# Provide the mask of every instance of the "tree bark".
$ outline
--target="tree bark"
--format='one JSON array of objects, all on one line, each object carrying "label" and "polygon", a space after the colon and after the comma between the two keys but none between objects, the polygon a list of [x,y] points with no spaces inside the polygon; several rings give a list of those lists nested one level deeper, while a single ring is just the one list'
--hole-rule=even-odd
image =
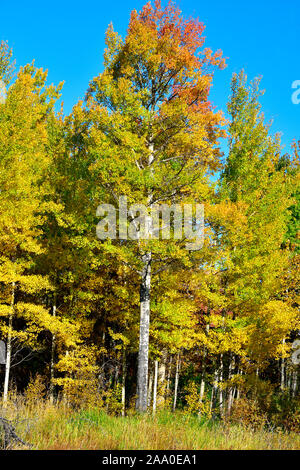
[{"label": "tree bark", "polygon": [[175,379],[174,392],[173,411],[174,412],[176,408],[177,402],[178,391],[179,375],[181,363],[180,355],[179,352],[177,356],[176,367]]},{"label": "tree bark", "polygon": [[8,325],[7,346],[6,355],[5,376],[4,380],[3,403],[4,407],[6,405],[8,397],[9,383],[10,372],[11,364],[12,340],[12,325],[14,309],[15,297],[15,282],[12,282],[11,303]]},{"label": "tree bark", "polygon": [[122,367],[122,416],[125,416],[125,412],[126,396],[126,377],[127,373],[126,360],[126,351],[124,347],[123,348]]},{"label": "tree bark", "polygon": [[210,407],[210,411],[212,411],[216,402],[218,386],[218,371],[217,362],[215,365],[214,375],[214,379],[211,396]]},{"label": "tree bark", "polygon": [[292,396],[295,397],[297,393],[297,379],[298,374],[297,370],[295,370],[293,371],[292,388]]},{"label": "tree bark", "polygon": [[[240,397],[240,386],[237,386],[237,390],[236,397],[238,400]],[[238,375],[242,375],[241,376],[243,375],[243,371],[239,369],[238,371]]]},{"label": "tree bark", "polygon": [[153,395],[153,412],[155,415],[156,410],[157,398],[157,393],[158,375],[158,360],[155,360],[154,363],[154,378]]},{"label": "tree bark", "polygon": [[[202,403],[204,395],[205,389],[206,369],[206,362],[207,350],[205,346],[204,347],[203,355],[202,374],[200,388],[200,394],[199,399],[200,403]],[[209,324],[207,324],[206,329],[207,334],[209,334]],[[199,412],[199,416],[201,416],[201,409]]]},{"label": "tree bark", "polygon": [[[136,409],[140,412],[147,412],[148,392],[148,373],[149,351],[149,337],[150,315],[150,301],[151,279],[151,267],[152,255],[151,251],[147,251],[142,256],[142,272],[140,290],[140,326],[139,347],[138,360],[137,383],[137,394]],[[154,158],[154,148],[152,140],[152,136],[149,137],[149,151],[148,164],[150,168]],[[147,219],[147,227],[149,236],[151,239],[152,228],[151,215]],[[147,196],[148,198],[149,210],[152,206],[152,194],[150,190]],[[151,167],[151,173],[154,171]]]},{"label": "tree bark", "polygon": [[[235,389],[234,387],[230,386],[229,390],[227,408],[227,414],[230,415],[234,397]],[[231,352],[230,357],[229,364],[228,379],[230,380],[232,377],[235,366],[235,359],[233,354]]]},{"label": "tree bark", "polygon": [[167,376],[166,391],[167,398],[169,397],[170,387],[170,381],[172,366],[173,357],[171,356],[170,355],[168,370]]},{"label": "tree bark", "polygon": [[219,401],[220,413],[221,417],[223,417],[224,411],[224,405],[223,401],[224,399],[224,395],[222,387],[223,377],[223,367],[224,369],[223,362],[223,354],[221,354],[220,357],[219,379],[219,385],[220,383],[219,390]]},{"label": "tree bark", "polygon": [[158,387],[157,400],[157,404],[160,408],[164,406],[165,399],[166,385],[166,368],[167,356],[167,352],[168,351],[164,350],[160,359],[158,366]]},{"label": "tree bark", "polygon": [[137,384],[137,396],[136,409],[141,412],[146,412],[147,410],[148,363],[149,343],[150,306],[151,269],[151,252],[146,252],[142,258],[143,264],[142,277],[140,289],[140,327],[139,346],[138,361]]},{"label": "tree bark", "polygon": [[[52,334],[51,354],[50,367],[50,384],[49,391],[50,403],[54,403],[54,382],[53,384],[54,378],[54,362],[56,343],[56,338],[55,334]],[[52,316],[55,317],[56,315],[56,296],[54,296],[54,300],[52,310]]]},{"label": "tree bark", "polygon": [[[285,386],[285,360],[282,353],[281,363],[280,374],[281,379],[280,382],[280,389],[283,390],[284,390]],[[284,348],[285,342],[285,337],[282,341],[282,344]]]},{"label": "tree bark", "polygon": [[152,369],[149,375],[149,379],[148,394],[148,407],[150,407],[152,398],[153,379],[153,371]]}]

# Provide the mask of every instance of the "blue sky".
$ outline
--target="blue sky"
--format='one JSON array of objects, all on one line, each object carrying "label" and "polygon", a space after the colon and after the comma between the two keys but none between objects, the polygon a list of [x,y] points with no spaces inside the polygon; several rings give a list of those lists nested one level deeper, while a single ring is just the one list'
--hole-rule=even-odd
[{"label": "blue sky", "polygon": [[[230,80],[232,73],[244,68],[250,80],[259,74],[263,77],[262,86],[266,91],[262,101],[267,120],[274,120],[272,130],[283,132],[282,142],[285,146],[285,150],[289,150],[292,138],[300,139],[300,105],[291,104],[292,82],[300,79],[299,51],[300,45],[300,0],[215,0],[211,1],[179,0],[179,5],[184,15],[198,17],[206,26],[206,45],[215,50],[221,48],[229,66],[223,71],[218,71],[215,76],[211,99],[216,107],[226,112],[226,104],[230,91]],[[104,48],[104,34],[109,23],[113,22],[115,28],[120,34],[125,35],[131,9],[135,8],[139,10],[146,1],[136,0],[115,0],[110,2],[99,0],[90,0],[86,2],[74,0],[19,1],[7,2],[0,0],[0,39],[7,40],[14,51],[14,55],[18,66],[36,60],[36,65],[49,70],[49,82],[57,83],[64,80],[63,98],[66,113],[70,112],[77,100],[83,97],[90,80],[102,70],[102,56]]]}]

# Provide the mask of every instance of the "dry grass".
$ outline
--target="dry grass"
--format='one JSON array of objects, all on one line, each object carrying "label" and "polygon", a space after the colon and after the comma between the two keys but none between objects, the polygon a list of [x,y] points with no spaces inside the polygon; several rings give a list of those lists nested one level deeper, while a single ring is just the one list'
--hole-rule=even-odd
[{"label": "dry grass", "polygon": [[6,413],[7,418],[14,419],[18,417],[19,421],[16,425],[16,429],[21,438],[33,445],[33,449],[48,450],[86,449],[109,450],[126,449],[145,450],[189,450],[227,449],[238,450],[259,449],[293,450],[300,449],[300,434],[288,433],[279,430],[273,431],[262,429],[256,431],[237,425],[232,425],[216,422],[200,422],[197,418],[179,413],[162,412],[154,416],[138,416],[118,417],[110,416],[102,410],[96,409],[74,411],[63,405],[56,407],[47,403],[40,403],[30,407],[22,405],[7,408]]}]

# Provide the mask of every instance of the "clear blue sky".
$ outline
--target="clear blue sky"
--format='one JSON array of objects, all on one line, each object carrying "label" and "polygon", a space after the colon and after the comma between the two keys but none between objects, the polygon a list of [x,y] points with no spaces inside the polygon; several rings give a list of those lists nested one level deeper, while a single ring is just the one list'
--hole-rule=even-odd
[{"label": "clear blue sky", "polygon": [[[292,81],[300,79],[299,55],[300,51],[300,0],[213,0],[209,1],[181,0],[177,2],[185,15],[198,17],[206,26],[206,45],[215,50],[221,48],[228,59],[228,68],[216,73],[210,100],[219,108],[226,111],[226,104],[230,91],[230,80],[232,73],[244,68],[251,79],[259,75],[263,75],[262,86],[267,91],[262,101],[266,118],[274,120],[273,132],[281,131],[283,135],[283,142],[287,151],[293,138],[300,139],[300,105],[291,104]],[[64,80],[63,98],[65,105],[65,112],[69,113],[77,100],[83,97],[90,80],[102,70],[102,55],[104,47],[104,34],[108,24],[112,22],[119,33],[125,35],[130,12],[134,8],[139,10],[145,2],[140,0],[89,1],[67,0],[25,1],[17,0],[10,2],[0,1],[0,39],[8,40],[14,51],[14,55],[18,66],[36,60],[36,66],[49,69],[49,82],[57,83]]]}]

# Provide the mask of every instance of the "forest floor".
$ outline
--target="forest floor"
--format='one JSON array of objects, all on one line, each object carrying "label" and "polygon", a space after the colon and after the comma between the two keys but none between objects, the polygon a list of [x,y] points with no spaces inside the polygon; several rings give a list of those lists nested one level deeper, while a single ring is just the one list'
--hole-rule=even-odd
[{"label": "forest floor", "polygon": [[[17,435],[24,441],[31,444],[31,449],[46,450],[70,450],[74,449],[97,450],[159,450],[210,450],[214,449],[225,450],[288,450],[300,450],[300,435],[295,433],[289,433],[278,430],[252,429],[237,425],[215,421],[201,421],[196,417],[186,415],[181,412],[172,413],[168,412],[160,412],[153,416],[149,415],[143,416],[134,415],[123,417],[112,416],[98,409],[75,411],[62,406],[42,405],[38,404],[33,407],[27,407],[23,409],[10,409],[5,410],[6,419],[11,419],[14,424]],[[12,444],[11,448],[29,448],[16,443]]]}]

